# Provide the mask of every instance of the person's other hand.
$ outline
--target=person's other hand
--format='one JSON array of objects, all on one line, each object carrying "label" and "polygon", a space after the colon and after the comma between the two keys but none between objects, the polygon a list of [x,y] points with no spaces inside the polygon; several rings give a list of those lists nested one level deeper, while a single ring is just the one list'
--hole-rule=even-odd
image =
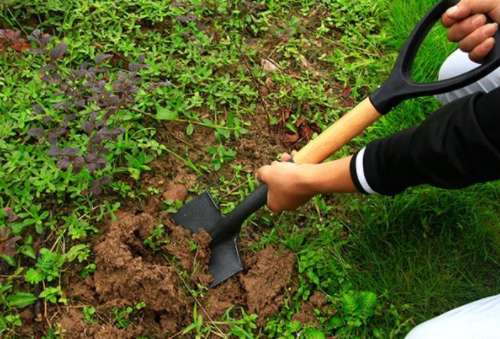
[{"label": "person's other hand", "polygon": [[[458,42],[459,48],[463,51],[469,53],[469,57],[472,61],[481,62],[484,58],[492,49],[495,43],[493,36],[498,30],[498,23],[500,23],[500,0],[462,0],[455,6],[450,8],[442,17],[442,22],[445,27],[449,28],[448,35],[449,40],[453,42]],[[489,23],[486,16],[487,15],[496,22]]]}]

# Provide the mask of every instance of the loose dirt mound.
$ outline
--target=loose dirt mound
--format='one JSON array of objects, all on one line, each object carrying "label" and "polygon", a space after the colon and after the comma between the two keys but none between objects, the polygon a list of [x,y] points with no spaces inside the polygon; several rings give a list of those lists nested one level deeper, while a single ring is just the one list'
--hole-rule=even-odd
[{"label": "loose dirt mound", "polygon": [[71,309],[65,317],[60,321],[61,325],[66,331],[64,335],[64,339],[86,339],[90,338],[99,339],[131,339],[135,338],[143,332],[143,327],[134,325],[131,325],[123,330],[118,329],[112,326],[94,325],[88,327],[82,314],[78,310]]},{"label": "loose dirt mound", "polygon": [[287,250],[279,252],[273,247],[269,247],[263,251],[244,256],[244,261],[248,269],[246,273],[238,275],[232,280],[224,283],[213,290],[207,300],[205,309],[208,310],[210,316],[216,318],[222,315],[230,306],[237,305],[245,306],[248,313],[255,313],[259,315],[258,326],[264,326],[269,316],[277,312],[284,302],[284,298],[287,293],[293,294],[295,287],[294,277],[296,277],[295,270],[295,265],[296,259],[294,254]]},{"label": "loose dirt mound", "polygon": [[[106,325],[88,325],[79,310],[72,307],[61,321],[62,327],[67,330],[66,338],[132,338],[146,335],[150,338],[161,338],[176,334],[192,321],[192,311],[195,301],[186,288],[198,284],[208,285],[213,279],[208,272],[210,236],[205,232],[193,235],[187,230],[174,224],[167,218],[161,218],[168,233],[169,244],[158,254],[154,254],[144,243],[159,220],[146,213],[138,215],[122,213],[117,215],[119,221],[111,222],[101,241],[94,247],[95,261],[98,267],[93,277],[82,280],[72,279],[67,285],[66,293],[73,301],[80,302],[85,306],[94,305],[98,312],[110,314],[109,310],[116,308],[123,309],[141,302],[147,305],[141,311],[140,321],[128,326],[125,331],[114,327],[112,316]],[[197,298],[201,305],[200,314],[206,319],[217,319],[232,305],[245,307],[247,313],[255,313],[259,315],[258,326],[264,326],[269,316],[277,312],[284,302],[285,295],[292,294],[295,290],[295,255],[289,251],[279,251],[275,248],[271,247],[258,253],[243,253],[246,270],[214,289],[207,292],[204,299]],[[180,278],[179,268],[187,272],[192,279]]]},{"label": "loose dirt mound", "polygon": [[[117,222],[111,222],[101,242],[94,247],[95,261],[98,267],[92,279],[87,279],[78,283],[71,282],[67,291],[68,295],[77,300],[88,302],[93,298],[98,305],[97,309],[102,310],[117,308],[124,309],[143,301],[146,305],[143,311],[144,316],[142,322],[147,326],[135,328],[141,335],[147,327],[147,335],[171,334],[176,333],[179,327],[189,324],[192,311],[192,300],[182,292],[183,283],[174,267],[168,264],[167,260],[160,254],[156,255],[144,244],[144,239],[148,238],[159,221],[148,214],[135,215],[126,213],[119,213]],[[207,250],[209,241],[202,234],[192,238],[189,233],[182,233],[176,229],[170,230],[173,248],[180,247],[174,252],[186,263],[191,262],[189,256],[183,254],[180,248],[187,244],[184,250],[189,252],[189,240],[197,244],[200,251],[194,251],[192,257],[199,253],[199,257],[208,259],[210,254],[204,254]],[[70,312],[63,320],[63,327],[67,328],[68,332],[74,332],[75,323],[82,324],[80,314],[75,318],[75,312]],[[99,332],[87,330],[87,338],[99,338],[102,328]],[[119,331],[109,332],[107,338],[121,338]],[[122,337],[129,338],[129,331]],[[167,253],[171,258],[174,254]]]},{"label": "loose dirt mound", "polygon": [[[208,285],[213,281],[213,277],[208,272],[209,263],[211,254],[209,246],[211,241],[211,239],[208,233],[204,231],[198,234],[193,234],[188,230],[180,226],[173,224],[167,217],[164,222],[164,224],[170,231],[169,237],[170,242],[166,247],[168,253],[180,261],[182,268],[191,274],[193,281],[204,285]],[[189,250],[193,241],[197,246],[196,251]]]},{"label": "loose dirt mound", "polygon": [[119,221],[111,224],[104,241],[97,245],[94,250],[96,255],[96,263],[100,269],[94,274],[95,288],[97,293],[106,306],[119,307],[130,306],[135,302],[145,302],[148,309],[161,314],[159,318],[167,318],[170,320],[159,322],[163,331],[172,332],[176,330],[176,324],[183,323],[190,311],[190,300],[182,294],[181,283],[173,267],[154,263],[154,259],[145,247],[142,240],[148,237],[157,223],[150,215],[144,214],[137,216],[126,214]]}]

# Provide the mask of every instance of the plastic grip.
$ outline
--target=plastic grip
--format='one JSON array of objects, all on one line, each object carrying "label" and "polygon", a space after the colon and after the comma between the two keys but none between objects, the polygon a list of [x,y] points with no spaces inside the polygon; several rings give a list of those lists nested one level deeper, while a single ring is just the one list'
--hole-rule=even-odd
[{"label": "plastic grip", "polygon": [[460,2],[456,0],[444,0],[435,5],[420,21],[414,29],[404,45],[401,51],[394,67],[387,81],[377,90],[370,96],[370,100],[379,113],[386,114],[403,101],[407,99],[418,97],[445,93],[471,84],[486,76],[500,66],[500,31],[496,33],[494,37],[497,42],[492,50],[485,59],[481,66],[462,75],[446,80],[428,83],[416,83],[411,77],[411,70],[418,52],[423,42],[430,31],[448,9]]}]

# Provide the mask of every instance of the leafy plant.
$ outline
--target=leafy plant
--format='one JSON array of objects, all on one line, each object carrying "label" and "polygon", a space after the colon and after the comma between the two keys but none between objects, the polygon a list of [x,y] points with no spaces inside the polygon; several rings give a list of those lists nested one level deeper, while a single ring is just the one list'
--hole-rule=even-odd
[{"label": "leafy plant", "polygon": [[36,268],[29,268],[25,275],[25,280],[32,284],[37,284],[44,280],[51,281],[59,277],[60,269],[66,260],[65,256],[61,254],[58,254],[46,248],[42,248],[40,251],[40,256],[35,266]]},{"label": "leafy plant", "polygon": [[185,335],[192,332],[192,334],[196,339],[200,339],[204,337],[206,334],[211,332],[211,327],[209,326],[204,326],[203,322],[203,318],[202,315],[198,314],[197,304],[195,304],[193,310],[193,322],[189,325],[182,331],[182,335]]},{"label": "leafy plant", "polygon": [[155,157],[150,155],[148,157],[144,152],[140,152],[137,156],[133,156],[126,154],[125,157],[131,177],[135,179],[135,180],[139,180],[142,171],[149,171],[151,168],[145,164],[151,162]]},{"label": "leafy plant", "polygon": [[40,298],[43,298],[49,302],[54,303],[62,303],[66,304],[67,303],[67,299],[63,296],[63,293],[59,284],[58,286],[54,287],[50,287],[50,286],[46,287],[44,291],[42,291],[39,295]]},{"label": "leafy plant", "polygon": [[23,308],[32,305],[38,299],[31,293],[20,292],[18,293],[9,295],[6,299],[9,307],[16,307]]},{"label": "leafy plant", "polygon": [[22,31],[16,31],[8,29],[0,29],[0,54],[6,54],[8,53],[7,49],[10,48],[16,52],[22,55],[22,52],[31,48],[31,47],[26,41],[26,40],[21,37]]},{"label": "leafy plant", "polygon": [[143,243],[148,246],[155,252],[159,251],[162,247],[170,242],[167,233],[163,224],[164,223],[159,222],[154,228],[151,232],[151,235],[143,240]]},{"label": "leafy plant", "polygon": [[343,295],[341,299],[342,307],[342,313],[330,319],[329,324],[331,330],[337,330],[336,333],[344,335],[362,335],[357,331],[360,327],[367,324],[369,318],[373,316],[377,309],[377,296],[371,292],[359,292],[349,291]]},{"label": "leafy plant", "polygon": [[[58,121],[40,104],[33,105],[33,110],[36,114],[43,115],[42,122],[49,126],[34,127],[28,130],[27,134],[34,137],[45,140],[51,145],[46,154],[57,159],[56,167],[65,170],[71,166],[75,174],[80,173],[85,167],[93,176],[100,170],[104,170],[108,164],[108,158],[105,156],[111,152],[107,144],[117,141],[118,137],[125,132],[125,128],[118,126],[123,122],[125,110],[132,109],[138,100],[137,95],[140,89],[140,82],[139,71],[145,68],[145,56],[139,55],[137,62],[131,62],[128,67],[129,72],[120,71],[116,74],[110,74],[108,68],[102,65],[111,58],[112,54],[98,54],[95,59],[95,66],[89,66],[88,62],[82,63],[78,69],[64,69],[58,63],[64,56],[67,50],[67,44],[61,43],[49,51],[51,36],[47,34],[41,34],[40,30],[36,30],[27,38],[38,44],[38,48],[30,52],[47,58],[45,66],[40,69],[42,81],[55,86],[53,96],[60,96],[64,99],[51,105],[53,109],[62,111],[57,116]],[[77,133],[88,143],[85,147],[60,147],[61,139],[68,135],[72,129],[79,129]],[[91,193],[98,195],[102,192],[102,186],[111,182],[111,177],[104,176],[93,181],[90,188],[82,191],[84,195]],[[152,91],[162,86],[169,86],[170,82],[149,83],[147,91]],[[134,177],[141,173],[133,172]]]},{"label": "leafy plant", "polygon": [[18,327],[22,326],[22,322],[21,317],[20,315],[9,314],[5,316],[4,315],[0,315],[0,334],[6,335],[5,336],[5,338],[15,338],[16,331],[15,328]]},{"label": "leafy plant", "polygon": [[116,326],[121,329],[125,328],[131,324],[132,323],[131,314],[135,311],[137,311],[142,309],[147,306],[146,305],[144,302],[134,303],[133,307],[128,307],[122,310],[121,310],[117,308],[113,308],[112,313],[113,311],[113,321]]},{"label": "leafy plant", "polygon": [[211,164],[216,172],[217,171],[222,167],[222,165],[225,163],[232,161],[237,153],[237,152],[231,149],[226,149],[222,144],[217,147],[218,148],[211,147],[207,147],[207,152],[212,155],[212,159]]},{"label": "leafy plant", "polygon": [[46,210],[41,213],[42,207],[41,205],[30,205],[29,209],[25,209],[26,212],[17,214],[19,217],[23,219],[22,223],[23,227],[33,225],[35,226],[35,230],[40,234],[42,232],[44,220],[49,217],[49,211]]},{"label": "leafy plant", "polygon": [[230,316],[231,308],[224,313],[225,321],[224,325],[229,325],[229,330],[228,335],[233,335],[238,338],[243,339],[254,339],[254,332],[257,328],[256,322],[258,318],[258,315],[254,314],[247,315],[243,309],[241,311],[241,319],[235,319]]},{"label": "leafy plant", "polygon": [[87,324],[91,324],[95,322],[95,318],[96,310],[94,307],[90,306],[91,307],[84,306],[82,312],[87,323]]}]

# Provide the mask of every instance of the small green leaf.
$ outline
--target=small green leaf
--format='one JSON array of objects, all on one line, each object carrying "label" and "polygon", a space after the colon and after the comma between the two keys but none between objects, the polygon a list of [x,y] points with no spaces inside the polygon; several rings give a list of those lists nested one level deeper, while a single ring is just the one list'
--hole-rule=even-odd
[{"label": "small green leaf", "polygon": [[9,295],[7,298],[8,305],[11,307],[16,307],[23,308],[27,306],[31,305],[36,302],[37,298],[31,293],[25,293],[21,292],[13,295]]},{"label": "small green leaf", "polygon": [[230,112],[229,114],[228,112],[227,119],[227,126],[232,127],[236,126],[235,125],[234,120],[234,113]]},{"label": "small green leaf", "polygon": [[42,220],[48,217],[49,216],[49,212],[48,211],[44,211],[40,216],[39,219]]},{"label": "small green leaf", "polygon": [[322,330],[314,329],[310,329],[302,333],[302,337],[306,339],[324,339],[326,338],[324,332],[320,331]]},{"label": "small green leaf", "polygon": [[191,252],[195,251],[198,247],[198,246],[195,242],[191,241],[189,241],[189,248]]},{"label": "small green leaf", "polygon": [[45,277],[41,272],[32,268],[31,268],[26,272],[25,276],[25,280],[30,283],[32,284],[36,284],[42,281]]},{"label": "small green leaf", "polygon": [[16,260],[12,257],[2,254],[1,256],[0,254],[0,258],[2,258],[5,262],[11,266],[16,266]]},{"label": "small green leaf", "polygon": [[37,222],[35,226],[35,229],[38,234],[42,234],[43,232],[43,227],[41,222]]},{"label": "small green leaf", "polygon": [[339,317],[334,317],[330,319],[330,326],[335,329],[344,326],[344,321]]},{"label": "small green leaf", "polygon": [[194,130],[194,128],[193,124],[189,124],[186,130],[186,134],[189,136],[193,134]]},{"label": "small green leaf", "polygon": [[8,327],[7,323],[5,318],[0,314],[0,334],[3,330],[4,332]]},{"label": "small green leaf", "polygon": [[182,334],[186,334],[188,333],[195,328],[197,324],[196,323],[192,323],[187,327],[186,327],[182,333]]},{"label": "small green leaf", "polygon": [[22,247],[21,252],[23,254],[28,257],[36,260],[36,255],[32,246],[26,245]]},{"label": "small green leaf", "polygon": [[202,120],[204,124],[208,127],[213,127],[215,126],[213,122],[208,119],[205,118]]},{"label": "small green leaf", "polygon": [[128,168],[131,177],[136,180],[139,180],[141,171],[139,169],[133,168],[129,167],[131,168]]},{"label": "small green leaf", "polygon": [[161,105],[156,105],[157,113],[155,116],[156,119],[161,120],[177,120],[178,118],[178,112],[173,111],[165,107],[159,106]]},{"label": "small green leaf", "polygon": [[23,221],[23,224],[26,226],[32,225],[32,224],[36,223],[36,220],[34,219],[27,219]]},{"label": "small green leaf", "polygon": [[80,244],[73,246],[66,254],[66,258],[67,258],[69,262],[71,262],[78,258],[79,262],[83,261],[88,257],[90,250],[86,244]]}]

